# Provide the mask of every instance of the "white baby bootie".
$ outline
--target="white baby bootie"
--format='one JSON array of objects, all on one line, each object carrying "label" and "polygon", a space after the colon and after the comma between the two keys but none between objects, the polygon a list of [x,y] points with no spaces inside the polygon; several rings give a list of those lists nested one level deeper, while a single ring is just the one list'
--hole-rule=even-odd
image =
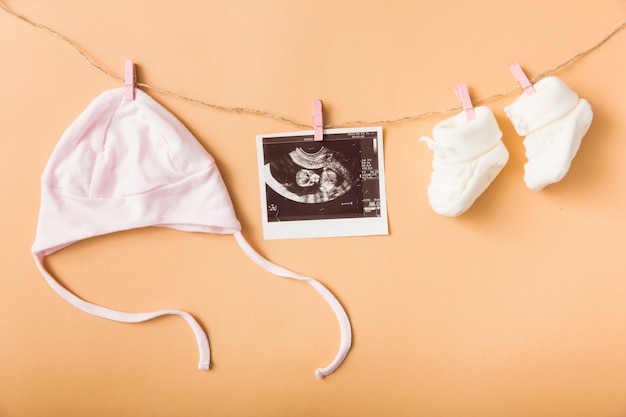
[{"label": "white baby bootie", "polygon": [[433,170],[428,191],[429,202],[434,211],[442,215],[454,217],[466,211],[491,183],[508,161],[509,154],[501,139],[502,135],[492,111],[487,107],[482,106],[474,108],[475,118],[469,120],[463,112],[441,122],[433,128],[433,139],[425,137],[421,138],[434,151]]},{"label": "white baby bootie", "polygon": [[557,77],[552,76],[543,79],[534,84],[534,93],[529,95],[525,92],[510,106],[505,107],[505,112],[513,124],[518,134],[525,137],[524,144],[528,161],[525,165],[524,179],[528,189],[539,190],[550,184],[560,181],[568,172],[572,161],[578,150],[582,139],[590,127],[593,115],[590,105],[586,100],[582,99]]}]

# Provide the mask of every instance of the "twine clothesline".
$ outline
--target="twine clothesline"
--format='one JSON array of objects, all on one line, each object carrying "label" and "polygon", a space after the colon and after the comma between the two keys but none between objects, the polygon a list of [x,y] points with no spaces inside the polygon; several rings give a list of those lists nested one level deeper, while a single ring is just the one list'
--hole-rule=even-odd
[{"label": "twine clothesline", "polygon": [[[143,82],[137,82],[136,86],[158,93],[166,94],[184,101],[197,104],[214,110],[237,113],[256,115],[272,119],[291,125],[304,128],[313,128],[311,124],[302,123],[284,116],[260,109],[241,107],[224,106],[207,102],[202,100],[182,95],[169,90],[153,86]],[[65,36],[57,31],[45,25],[33,21],[9,9],[4,4],[0,3],[0,9],[12,16],[59,39],[71,47],[79,54],[92,66],[110,78],[124,82],[123,78],[107,70],[96,62],[86,52]],[[427,117],[443,115],[461,110],[461,105],[451,108],[435,111],[427,111],[416,114],[399,117],[400,118],[369,121],[365,120],[358,120],[324,125],[324,128],[336,128],[357,125],[389,125],[426,118]],[[576,61],[588,55],[603,45],[611,38],[626,27],[626,20],[608,32],[599,42],[574,55],[561,63],[530,78],[532,83],[551,75],[570,65]],[[519,92],[520,86],[508,91],[494,94],[485,98],[472,100],[474,104],[486,103]]]}]

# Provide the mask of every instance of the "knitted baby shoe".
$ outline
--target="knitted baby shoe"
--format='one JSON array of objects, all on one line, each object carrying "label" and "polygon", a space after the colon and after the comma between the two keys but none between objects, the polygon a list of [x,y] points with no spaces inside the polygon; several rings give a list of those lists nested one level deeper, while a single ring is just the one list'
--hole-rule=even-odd
[{"label": "knitted baby shoe", "polygon": [[505,107],[505,112],[519,135],[525,136],[524,144],[528,161],[525,165],[524,179],[528,189],[539,190],[550,184],[560,181],[568,172],[572,161],[578,150],[582,139],[590,127],[593,115],[590,105],[586,100],[582,99],[557,77],[551,76],[541,80],[534,85],[535,93],[530,95],[525,93],[509,106]]},{"label": "knitted baby shoe", "polygon": [[502,135],[492,111],[487,107],[482,106],[474,108],[475,118],[469,121],[463,112],[441,122],[433,128],[433,139],[425,137],[421,138],[434,151],[433,170],[428,188],[429,202],[434,211],[442,215],[454,217],[466,211],[491,183],[507,162],[509,154],[501,139]]}]

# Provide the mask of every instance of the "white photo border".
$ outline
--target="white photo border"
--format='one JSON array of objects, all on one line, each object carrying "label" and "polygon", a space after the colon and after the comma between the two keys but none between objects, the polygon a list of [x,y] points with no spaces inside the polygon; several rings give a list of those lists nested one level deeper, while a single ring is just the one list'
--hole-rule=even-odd
[{"label": "white photo border", "polygon": [[[288,140],[293,144],[313,144],[313,130],[256,135],[258,166],[263,228],[263,236],[265,240],[282,239],[316,238],[385,235],[389,235],[386,196],[383,139],[383,127],[376,127],[331,129],[324,129],[324,136],[325,140],[321,145],[333,144],[332,136],[352,136],[348,138],[335,140],[373,139],[373,143],[376,172],[376,178],[367,178],[370,182],[374,179],[377,183],[378,193],[377,215],[369,216],[352,216],[342,217],[338,215],[331,218],[321,216],[317,219],[309,219],[281,221],[269,221],[268,212],[268,196],[267,190],[269,186],[266,181],[266,171],[269,172],[269,164],[266,160],[265,147],[281,143],[281,139]],[[361,168],[360,175],[364,174]]]}]

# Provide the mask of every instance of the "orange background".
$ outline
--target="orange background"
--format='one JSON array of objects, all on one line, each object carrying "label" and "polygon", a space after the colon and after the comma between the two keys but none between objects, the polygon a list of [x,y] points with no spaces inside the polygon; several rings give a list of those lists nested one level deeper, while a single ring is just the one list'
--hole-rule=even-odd
[{"label": "orange background", "polygon": [[[468,212],[453,220],[433,213],[426,197],[433,152],[417,140],[447,115],[383,126],[390,236],[263,241],[254,135],[300,129],[263,117],[217,111],[163,94],[149,93],[182,120],[218,162],[248,241],[271,261],[321,280],[340,298],[352,320],[355,344],[342,368],[322,381],[313,372],[331,361],[340,340],[336,320],[323,300],[308,285],[272,276],[248,260],[231,237],[188,233],[150,227],[86,240],[47,258],[47,266],[62,283],[89,301],[130,312],[179,307],[199,318],[211,340],[213,367],[208,373],[196,370],[197,350],[188,327],[174,316],[136,325],[116,323],[87,315],[62,300],[45,284],[30,255],[39,209],[39,177],[60,135],[95,96],[121,83],[96,70],[67,44],[4,13],[0,13],[0,168],[2,223],[0,245],[0,416],[495,416],[626,416],[626,189],[625,30],[597,50],[557,74],[594,109],[594,121],[565,180],[537,193],[527,189],[523,181],[524,147],[502,111],[520,92],[490,102],[511,155],[507,166]],[[124,58],[137,62],[140,81],[219,105],[259,108],[310,124],[311,99],[323,99],[326,123],[387,119],[458,106],[453,87],[466,81],[475,100],[517,87],[508,65],[519,61],[530,76],[554,67],[597,42],[626,18],[626,3],[620,0],[334,1],[158,1],[1,0],[12,10],[63,33],[112,73],[122,76]]]}]

